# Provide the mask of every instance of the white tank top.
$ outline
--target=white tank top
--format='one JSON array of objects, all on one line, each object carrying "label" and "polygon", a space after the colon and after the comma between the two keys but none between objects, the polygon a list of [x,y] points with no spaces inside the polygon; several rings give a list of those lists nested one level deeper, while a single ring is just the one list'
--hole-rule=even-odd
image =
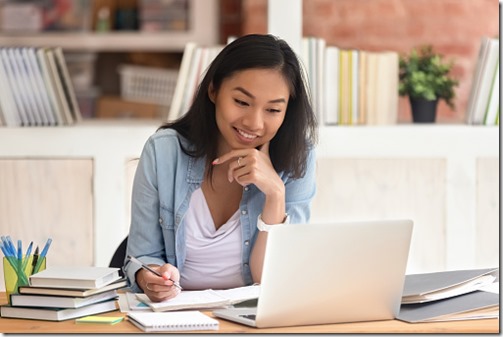
[{"label": "white tank top", "polygon": [[186,259],[181,276],[180,283],[183,288],[188,290],[203,289],[223,289],[244,286],[241,269],[242,259],[242,236],[240,224],[240,214],[237,210],[226,223],[216,230],[205,198],[201,188],[199,188],[193,192],[185,218],[186,234]]}]

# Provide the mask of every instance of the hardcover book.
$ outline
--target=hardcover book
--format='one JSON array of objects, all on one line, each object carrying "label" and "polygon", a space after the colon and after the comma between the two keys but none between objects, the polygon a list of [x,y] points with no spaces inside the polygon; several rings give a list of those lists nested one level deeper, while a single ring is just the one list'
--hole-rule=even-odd
[{"label": "hardcover book", "polygon": [[27,307],[36,307],[59,308],[78,308],[104,301],[117,298],[117,290],[109,290],[109,291],[85,297],[50,296],[44,295],[13,294],[11,296],[11,305],[18,307],[22,306]]},{"label": "hardcover book", "polygon": [[94,289],[102,287],[120,279],[119,268],[101,267],[77,266],[70,266],[66,267],[52,267],[30,276],[29,282],[32,287],[67,288]]},{"label": "hardcover book", "polygon": [[110,290],[119,289],[127,286],[127,281],[124,279],[121,279],[102,287],[94,289],[65,288],[55,288],[41,287],[23,286],[19,287],[19,294],[33,294],[55,296],[80,297],[86,297],[108,291]]},{"label": "hardcover book", "polygon": [[116,310],[116,300],[110,300],[108,301],[100,302],[78,308],[58,308],[36,307],[18,307],[6,305],[0,307],[0,317],[15,318],[33,319],[55,321],[61,321],[86,316]]}]

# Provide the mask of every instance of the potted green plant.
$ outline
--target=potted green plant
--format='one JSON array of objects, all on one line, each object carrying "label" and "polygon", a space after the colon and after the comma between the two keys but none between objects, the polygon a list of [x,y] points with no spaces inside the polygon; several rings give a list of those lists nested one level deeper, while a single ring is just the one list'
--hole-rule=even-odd
[{"label": "potted green plant", "polygon": [[453,101],[455,95],[454,88],[460,83],[449,74],[454,64],[452,60],[449,62],[444,62],[442,55],[434,52],[432,45],[424,45],[419,50],[413,49],[409,55],[401,55],[399,63],[399,92],[400,96],[408,96],[411,104],[413,121],[418,123],[431,122],[435,122],[438,100],[443,99],[450,108],[455,109]]}]

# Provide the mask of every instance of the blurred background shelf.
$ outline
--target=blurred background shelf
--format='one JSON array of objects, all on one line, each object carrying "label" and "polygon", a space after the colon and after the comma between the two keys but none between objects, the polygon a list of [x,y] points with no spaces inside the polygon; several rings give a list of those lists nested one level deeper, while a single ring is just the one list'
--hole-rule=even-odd
[{"label": "blurred background shelf", "polygon": [[159,52],[183,52],[184,47],[187,42],[194,41],[201,44],[212,44],[216,43],[216,38],[212,33],[210,28],[202,32],[160,32],[156,33],[138,32],[116,32],[102,33],[90,32],[86,33],[58,32],[52,32],[33,34],[24,34],[0,35],[0,45],[3,47],[30,46],[38,47],[51,46],[59,46],[68,52],[86,51],[87,52],[126,52],[130,51]]}]

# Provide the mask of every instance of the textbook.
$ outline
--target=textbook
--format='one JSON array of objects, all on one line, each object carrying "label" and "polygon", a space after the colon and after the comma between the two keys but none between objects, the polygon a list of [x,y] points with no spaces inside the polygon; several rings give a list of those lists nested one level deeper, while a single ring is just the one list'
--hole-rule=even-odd
[{"label": "textbook", "polygon": [[95,289],[103,287],[121,278],[119,274],[119,268],[80,266],[68,266],[64,267],[50,267],[29,277],[30,286],[35,287],[64,288]]},{"label": "textbook", "polygon": [[402,304],[423,303],[452,297],[473,292],[489,284],[493,283],[498,275],[499,269],[495,268],[490,268],[486,269],[464,270],[445,271],[441,272],[406,275],[404,284],[404,288],[402,296]]},{"label": "textbook", "polygon": [[476,291],[470,293],[441,300],[426,303],[406,304],[402,304],[397,319],[411,323],[424,322],[433,322],[459,320],[481,319],[494,318],[499,318],[499,294],[482,291]]},{"label": "textbook", "polygon": [[99,288],[93,289],[66,288],[51,288],[43,287],[21,286],[18,290],[20,294],[33,294],[44,295],[57,296],[80,297],[87,297],[92,295],[101,293],[112,290],[126,287],[127,283],[126,279],[122,278],[114,282]]},{"label": "textbook", "polygon": [[67,308],[78,308],[111,299],[114,299],[118,297],[116,290],[109,290],[109,291],[92,295],[88,297],[72,297],[54,296],[40,295],[18,294],[11,294],[11,305],[14,306],[37,307]]},{"label": "textbook", "polygon": [[224,307],[245,301],[258,298],[260,293],[260,285],[253,285],[224,290],[215,290],[211,289],[198,291],[183,291],[174,298],[160,302],[153,302],[144,294],[136,294],[136,297],[142,302],[146,304],[154,311],[170,311],[188,309],[206,309]]},{"label": "textbook", "polygon": [[36,319],[38,320],[61,321],[95,314],[112,311],[116,310],[116,300],[109,300],[107,301],[92,304],[78,308],[59,308],[37,307],[18,307],[6,305],[0,307],[0,316],[10,318]]},{"label": "textbook", "polygon": [[199,311],[181,311],[179,312],[162,313],[150,312],[128,312],[127,316],[129,321],[145,332],[185,331],[206,330],[219,330],[219,321],[204,314]]}]

